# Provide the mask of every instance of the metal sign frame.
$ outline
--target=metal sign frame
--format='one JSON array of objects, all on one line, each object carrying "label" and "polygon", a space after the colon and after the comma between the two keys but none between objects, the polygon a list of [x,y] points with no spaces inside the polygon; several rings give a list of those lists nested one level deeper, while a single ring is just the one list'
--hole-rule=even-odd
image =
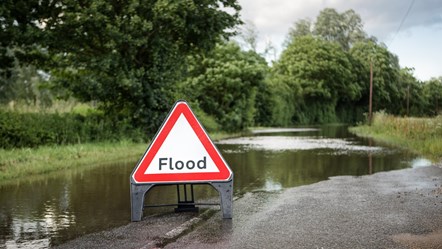
[{"label": "metal sign frame", "polygon": [[[184,184],[180,182],[176,183],[165,183],[159,184],[155,183],[149,184],[141,184],[132,182],[132,178],[131,181],[131,221],[141,221],[143,213],[145,196],[149,190],[155,186],[163,186],[177,184]],[[232,219],[233,215],[233,178],[233,174],[231,178],[228,182],[202,182],[197,184],[208,184],[217,190],[220,195],[220,205],[222,212],[222,217],[225,219]],[[178,207],[181,203],[171,204]],[[198,205],[200,204],[194,202],[189,204]]]},{"label": "metal sign frame", "polygon": [[[206,184],[210,185],[217,190],[220,195],[220,203],[223,219],[232,219],[233,179],[234,174],[229,167],[201,124],[192,111],[186,101],[181,100],[176,102],[153,139],[143,156],[139,161],[130,176],[131,208],[131,221],[141,221],[143,213],[145,196],[150,189],[155,186],[167,185],[192,184]],[[163,176],[166,174],[160,175],[161,181],[156,181],[140,182],[135,180],[135,174],[139,174],[141,164],[143,163],[146,156],[153,158],[153,156],[147,153],[152,149],[154,150],[153,154],[157,153],[178,118],[181,113],[185,115],[187,120],[195,132],[198,133],[198,137],[205,147],[210,156],[220,171],[218,175],[211,173],[195,173],[186,175],[192,175],[190,180],[179,181],[175,180],[169,181]],[[176,107],[180,107],[183,111],[179,114],[176,114]],[[149,165],[142,165],[141,170],[145,170]],[[200,205],[193,200],[193,203],[186,203],[190,205]],[[180,198],[178,195],[178,202],[176,206],[180,205]],[[209,178],[214,175],[216,180],[212,179],[204,179]],[[171,115],[173,121],[169,122]],[[225,168],[220,168],[218,164]],[[227,175],[229,179],[224,179]],[[162,129],[166,129],[165,133]]]}]

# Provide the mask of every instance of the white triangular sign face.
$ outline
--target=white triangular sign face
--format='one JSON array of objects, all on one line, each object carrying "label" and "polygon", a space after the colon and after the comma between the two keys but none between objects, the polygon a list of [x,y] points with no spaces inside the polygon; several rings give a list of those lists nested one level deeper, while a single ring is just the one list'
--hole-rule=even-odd
[{"label": "white triangular sign face", "polygon": [[196,118],[186,102],[181,101],[176,103],[171,112],[165,121],[141,160],[140,160],[132,174],[133,180],[137,183],[157,183],[180,182],[228,181],[233,174],[228,166]]},{"label": "white triangular sign face", "polygon": [[[196,135],[192,128],[185,118],[183,114],[181,114],[167,137],[153,159],[151,165],[146,169],[145,174],[168,174],[185,173],[208,172],[219,172],[217,167]],[[177,149],[177,141],[180,141],[180,147]]]}]

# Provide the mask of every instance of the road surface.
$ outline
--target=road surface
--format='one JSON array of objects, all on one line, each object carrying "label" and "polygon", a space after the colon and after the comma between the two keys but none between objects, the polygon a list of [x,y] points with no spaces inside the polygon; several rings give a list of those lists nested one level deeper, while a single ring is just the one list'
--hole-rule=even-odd
[{"label": "road surface", "polygon": [[361,177],[347,176],[334,177],[329,180],[309,185],[291,188],[276,192],[258,192],[248,193],[234,201],[233,220],[223,220],[218,210],[207,210],[197,214],[168,214],[145,218],[140,222],[131,223],[125,226],[85,236],[59,246],[61,248],[200,248],[208,249],[223,248],[442,248],[442,166],[427,167],[386,172]]}]

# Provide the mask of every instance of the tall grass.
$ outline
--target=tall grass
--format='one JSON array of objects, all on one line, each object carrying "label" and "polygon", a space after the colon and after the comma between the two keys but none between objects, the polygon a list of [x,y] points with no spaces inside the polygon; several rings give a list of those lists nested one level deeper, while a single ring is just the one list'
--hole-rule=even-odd
[{"label": "tall grass", "polygon": [[79,102],[74,99],[68,99],[66,100],[55,100],[48,106],[34,105],[26,103],[22,101],[12,101],[7,104],[0,105],[0,110],[21,113],[69,113],[82,114],[84,115],[91,112],[99,112],[91,103],[85,103]]},{"label": "tall grass", "polygon": [[[58,146],[54,145],[48,146],[42,146],[35,148],[0,149],[0,183],[9,182],[15,179],[38,175],[71,168],[82,167],[94,167],[105,164],[128,161],[137,161],[142,155],[148,147],[148,142],[137,143],[130,140],[124,140],[117,142],[109,142],[89,143],[65,145]],[[211,139],[216,140],[228,137],[239,136],[241,133],[224,133],[216,132],[211,134]]]},{"label": "tall grass", "polygon": [[147,148],[147,143],[136,143],[129,141],[121,141],[112,143],[108,142],[98,143],[92,143],[57,146],[43,146],[33,149],[29,148],[11,149],[10,150],[0,149],[0,183],[4,181],[22,177],[38,175],[54,171],[76,167],[92,167],[99,165],[130,160],[136,162]]},{"label": "tall grass", "polygon": [[371,126],[364,125],[352,128],[349,130],[361,136],[367,136],[397,146],[402,147],[423,155],[435,161],[442,161],[442,115],[432,118],[397,117],[380,112],[374,114],[373,122]]}]

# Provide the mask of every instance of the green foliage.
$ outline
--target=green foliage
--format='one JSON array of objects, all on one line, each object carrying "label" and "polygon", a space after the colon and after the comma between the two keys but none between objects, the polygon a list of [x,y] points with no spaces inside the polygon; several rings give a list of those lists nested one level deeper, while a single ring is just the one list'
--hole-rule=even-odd
[{"label": "green foliage", "polygon": [[399,80],[403,86],[401,88],[402,92],[401,94],[403,97],[401,108],[399,111],[399,114],[407,116],[421,116],[428,113],[428,110],[426,110],[427,105],[427,101],[423,92],[423,84],[416,79],[412,74],[413,70],[409,68],[404,68],[400,70]]},{"label": "green foliage", "polygon": [[[373,69],[373,86],[375,90],[373,92],[373,110],[386,110],[392,113],[398,113],[402,102],[404,98],[403,83],[399,79],[400,73],[400,69],[397,57],[388,51],[386,47],[378,45],[373,42],[358,42],[351,48],[350,53],[356,62],[363,66],[363,68],[359,68],[361,74],[367,76],[363,77],[363,82],[370,82],[369,81],[370,63],[372,63]],[[368,84],[366,83],[366,89],[363,94],[366,96],[368,104]]]},{"label": "green foliage", "polygon": [[439,115],[441,114],[442,106],[442,76],[438,78],[433,78],[424,84],[423,88],[423,92],[426,98],[427,102],[427,108],[428,114],[433,115]]},{"label": "green foliage", "polygon": [[338,43],[346,52],[357,42],[367,40],[367,36],[364,31],[361,17],[352,9],[346,11],[342,13],[338,13],[335,9],[329,8],[325,8],[318,15],[314,24],[313,25],[309,19],[302,19],[294,23],[294,27],[290,28],[286,44],[288,44],[298,37],[313,35],[316,37],[324,40]]},{"label": "green foliage", "polygon": [[[46,80],[44,78],[45,74],[41,71],[39,72],[34,65],[20,65],[15,53],[18,51],[14,50],[8,49],[7,54],[13,58],[13,62],[10,68],[2,68],[0,71],[4,73],[3,75],[0,73],[0,104],[5,104],[9,103],[13,104],[18,103],[23,103],[29,105],[39,106],[43,108],[51,105],[53,100],[52,94]],[[9,76],[5,77],[6,71]]]},{"label": "green foliage", "polygon": [[289,30],[289,33],[287,39],[285,43],[286,46],[291,43],[292,40],[298,37],[307,36],[312,35],[312,26],[313,26],[310,20],[308,19],[301,19],[294,23],[293,28],[292,26]]},{"label": "green foliage", "polygon": [[354,43],[365,39],[366,35],[363,30],[363,26],[362,21],[359,15],[353,10],[348,10],[340,14],[334,9],[330,8],[326,8],[320,12],[316,20],[316,21],[313,33],[318,36],[323,38],[328,41],[334,41],[341,45],[344,50],[348,51]]},{"label": "green foliage", "polygon": [[288,76],[279,74],[272,72],[270,76],[267,78],[266,82],[267,90],[268,88],[272,96],[267,99],[265,104],[270,108],[272,115],[267,117],[267,121],[263,124],[268,124],[272,126],[290,126],[294,124],[292,118],[295,113],[295,107],[301,97],[300,94],[300,88],[297,86],[290,83]]},{"label": "green foliage", "polygon": [[212,133],[212,132],[216,132],[222,130],[219,124],[215,118],[214,116],[209,115],[202,110],[197,106],[195,106],[196,108],[197,109],[193,108],[193,110],[195,114],[198,119],[202,124],[206,131]]},{"label": "green foliage", "polygon": [[205,56],[194,56],[189,58],[188,74],[188,78],[180,84],[180,89],[177,94],[179,98],[183,98],[193,103],[193,105],[205,112],[209,116],[213,117],[220,126],[222,130],[231,131],[242,130],[253,125],[256,111],[255,102],[258,87],[263,84],[267,66],[263,58],[251,51],[247,52],[241,51],[239,46],[234,43],[218,44],[214,50]]},{"label": "green foliage", "polygon": [[[52,16],[60,13],[61,9],[58,2],[54,1],[24,0],[5,0],[0,2],[0,77],[2,81],[11,77],[11,71],[16,65],[18,60],[19,64],[25,66],[32,63],[37,67],[36,61],[43,61],[47,59],[47,55],[42,47],[40,42],[45,40],[42,27],[44,21],[49,20]],[[53,9],[58,9],[58,13],[54,13]]]},{"label": "green foliage", "polygon": [[350,101],[355,99],[360,96],[361,88],[356,82],[355,77],[352,73],[350,60],[348,56],[338,44],[326,41],[309,36],[296,37],[282,54],[280,60],[273,66],[276,73],[284,76],[290,87],[300,89],[300,98],[296,101],[297,107],[295,110],[293,121],[297,123],[317,123],[332,122],[336,121],[335,112],[335,108],[338,101]]},{"label": "green foliage", "polygon": [[[109,1],[105,0],[85,1],[70,0],[54,1],[17,1],[5,0],[0,7],[1,51],[15,47],[21,48],[24,53],[17,55],[20,63],[31,62],[42,67],[49,68],[54,81],[60,86],[69,90],[81,101],[98,101],[100,106],[107,114],[118,120],[124,119],[152,133],[156,130],[173,101],[172,94],[173,84],[180,79],[183,65],[187,55],[200,51],[210,50],[221,37],[228,37],[231,33],[226,30],[240,23],[238,13],[240,8],[235,0],[181,1],[151,0]],[[0,59],[10,63],[11,58],[3,55]]]},{"label": "green foliage", "polygon": [[359,100],[358,102],[344,102],[338,103],[335,110],[336,114],[336,121],[340,123],[355,124],[359,122],[364,121],[366,118],[367,108],[367,104],[363,102],[363,105],[358,105]]},{"label": "green foliage", "polygon": [[[363,120],[363,113],[368,111],[370,70],[371,65],[373,69],[373,111],[382,110],[395,114],[419,116],[434,115],[438,113],[441,93],[436,80],[425,83],[419,82],[413,75],[413,70],[408,68],[400,68],[397,56],[393,54],[382,44],[378,44],[375,38],[368,38],[363,30],[362,21],[359,15],[352,10],[339,13],[335,10],[327,8],[321,11],[313,24],[308,20],[301,20],[295,23],[289,34],[285,50],[273,68],[276,73],[283,77],[290,87],[296,86],[301,92],[295,97],[297,101],[286,101],[287,105],[294,105],[294,113],[288,115],[293,116],[293,123],[317,123],[338,121],[354,123]],[[343,50],[335,48],[338,43]]]},{"label": "green foliage", "polygon": [[373,121],[371,126],[361,126],[350,129],[351,131],[362,136],[368,136],[397,146],[404,147],[438,161],[442,160],[442,116],[438,116],[433,118],[413,118],[407,117],[403,118],[387,114],[383,112],[374,113]]},{"label": "green foliage", "polygon": [[42,145],[55,145],[90,142],[105,141],[114,141],[126,138],[136,141],[141,141],[148,138],[139,131],[128,124],[123,122],[115,123],[111,120],[106,118],[102,113],[91,113],[87,115],[71,114],[67,113],[61,114],[55,113],[51,114],[33,113],[20,113],[5,111],[0,111],[0,148],[11,149],[9,148],[36,147]]},{"label": "green foliage", "polygon": [[343,98],[354,99],[359,93],[360,89],[354,82],[354,78],[351,72],[351,65],[347,56],[344,52],[337,44],[316,39],[310,36],[305,36],[294,40],[282,54],[281,58],[275,66],[275,70],[279,73],[285,74],[291,77],[292,84],[297,84],[301,86],[303,95],[308,98],[313,98],[318,97],[327,100],[336,100],[338,97]]},{"label": "green foliage", "polygon": [[269,78],[266,78],[262,83],[258,85],[256,94],[255,105],[256,112],[255,113],[254,122],[256,126],[271,126],[276,124],[274,119],[276,99],[277,94],[275,93],[275,89],[271,87],[269,82]]},{"label": "green foliage", "polygon": [[[397,57],[384,46],[365,34],[360,16],[351,9],[341,13],[329,8],[321,11],[314,22],[302,19],[294,24],[281,56],[270,69],[262,56],[257,53],[257,33],[251,25],[245,27],[242,36],[245,43],[252,51],[242,51],[238,45],[226,42],[234,27],[241,22],[239,18],[240,5],[234,0],[194,0],[172,1],[163,0],[95,1],[60,0],[55,1],[37,0],[5,0],[0,3],[0,104],[39,106],[43,110],[60,99],[76,99],[85,103],[94,103],[94,108],[78,106],[68,114],[20,114],[1,111],[1,134],[5,147],[38,146],[42,144],[59,144],[143,137],[140,133],[154,134],[174,101],[184,99],[190,102],[198,117],[208,131],[238,131],[254,125],[265,126],[288,126],[300,124],[361,121],[368,110],[370,64],[374,72],[373,109],[400,115],[438,115],[442,101],[442,78],[422,83],[415,78],[411,69],[401,69]],[[272,47],[268,44],[266,54]]]},{"label": "green foliage", "polygon": [[[396,55],[392,54],[383,44],[377,44],[375,38],[368,38],[363,30],[362,21],[358,14],[351,10],[340,13],[333,9],[324,9],[319,14],[313,26],[309,20],[299,20],[290,31],[286,49],[274,68],[277,73],[289,77],[290,85],[297,84],[302,89],[301,94],[295,104],[295,114],[292,119],[298,123],[325,122],[332,121],[334,114],[337,121],[354,122],[362,120],[363,113],[368,111],[370,71],[371,64],[373,68],[373,110],[385,110],[390,113],[396,114],[420,116],[425,115],[435,115],[438,111],[440,90],[434,89],[435,94],[430,97],[432,91],[430,85],[434,86],[434,83],[422,84],[413,75],[413,71],[407,68],[401,69]],[[344,51],[337,51],[332,44],[339,44]],[[429,102],[429,97],[434,100]]]}]

